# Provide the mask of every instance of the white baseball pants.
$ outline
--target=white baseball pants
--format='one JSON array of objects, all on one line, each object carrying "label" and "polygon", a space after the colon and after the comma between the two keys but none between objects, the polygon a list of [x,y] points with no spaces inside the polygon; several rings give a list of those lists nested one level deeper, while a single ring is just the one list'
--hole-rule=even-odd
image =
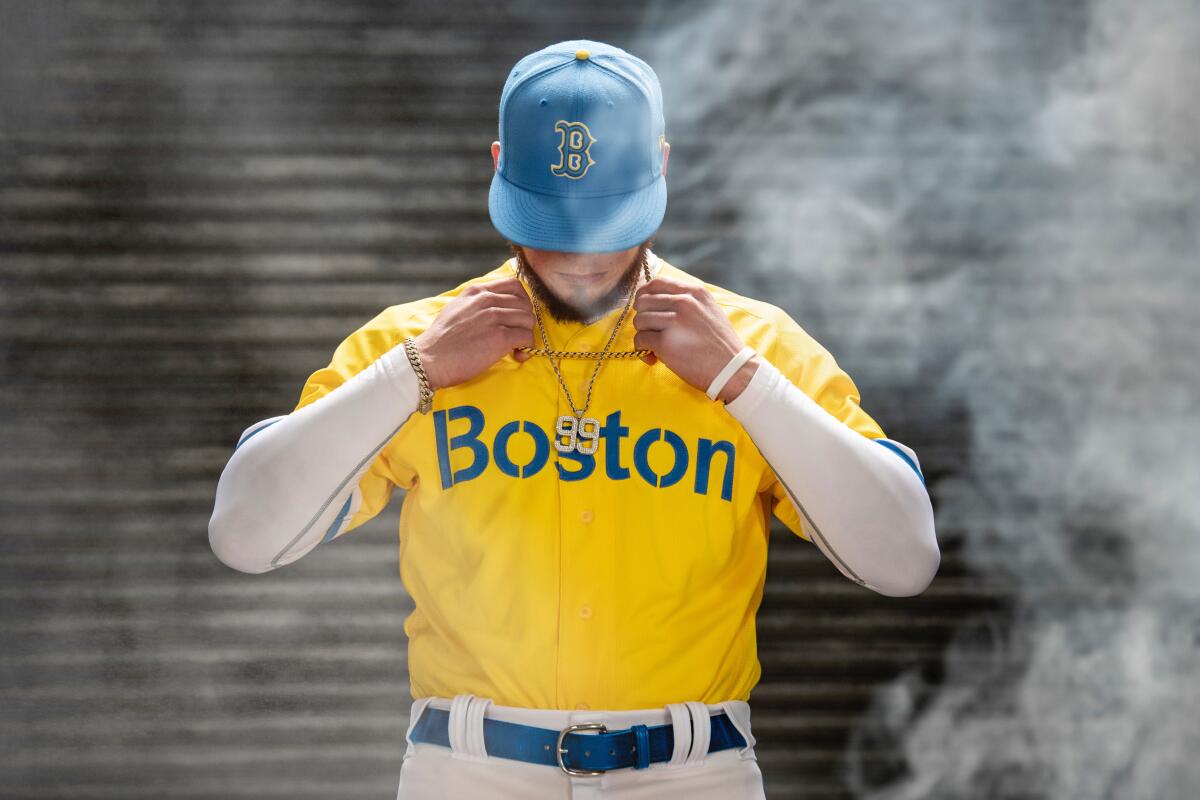
[{"label": "white baseball pants", "polygon": [[[765,800],[762,774],[757,764],[748,703],[738,700],[715,704],[673,703],[660,708],[616,711],[592,710],[547,710],[495,705],[491,699],[464,693],[453,698],[427,697],[413,701],[396,800],[705,800]],[[647,769],[621,768],[596,776],[570,776],[559,768],[488,755],[484,750],[483,717],[558,730],[577,722],[603,722],[609,731],[625,729],[635,724],[657,725],[672,724],[676,746],[672,761],[652,763]],[[692,726],[692,716],[706,711],[709,716],[724,710],[748,744],[707,754],[708,725]],[[451,747],[412,741],[412,730],[424,709],[429,705],[450,711],[449,732]],[[696,743],[703,743],[704,753],[691,752]]]}]

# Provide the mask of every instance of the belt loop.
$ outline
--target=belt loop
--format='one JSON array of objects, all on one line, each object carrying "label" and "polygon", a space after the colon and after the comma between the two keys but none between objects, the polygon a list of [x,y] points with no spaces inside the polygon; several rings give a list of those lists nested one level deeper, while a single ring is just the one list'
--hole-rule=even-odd
[{"label": "belt loop", "polygon": [[739,757],[744,760],[756,760],[756,753],[754,749],[756,739],[752,732],[751,723],[751,709],[748,701],[738,700],[732,700],[719,703],[732,722],[734,726],[746,741],[745,745],[739,749]]},{"label": "belt loop", "polygon": [[481,698],[469,693],[456,695],[451,702],[448,724],[448,736],[452,752],[451,758],[473,761],[483,761],[488,758],[483,741],[483,713],[487,705],[492,702],[490,698]]},{"label": "belt loop", "polygon": [[636,748],[636,762],[634,766],[635,769],[644,769],[649,767],[650,761],[650,743],[649,739],[648,726],[644,724],[636,724],[631,726],[635,734]]},{"label": "belt loop", "polygon": [[673,742],[673,751],[671,759],[667,763],[668,767],[679,766],[684,764],[691,749],[693,736],[692,729],[691,715],[684,703],[670,703],[666,706],[672,722]]},{"label": "belt loop", "polygon": [[685,704],[691,715],[692,729],[692,739],[690,752],[686,759],[685,764],[692,765],[702,764],[707,756],[710,743],[712,722],[707,704],[699,701],[686,701]]},{"label": "belt loop", "polygon": [[488,707],[493,704],[493,699],[485,697],[475,697],[468,711],[467,726],[467,738],[472,754],[480,760],[487,760],[488,754],[486,749],[484,723],[485,713]]},{"label": "belt loop", "polygon": [[408,757],[414,753],[416,744],[413,738],[413,733],[418,723],[421,716],[425,710],[434,700],[434,696],[425,696],[427,697],[418,698],[413,701],[410,707],[410,712],[409,723],[405,735],[406,747],[404,758]]}]

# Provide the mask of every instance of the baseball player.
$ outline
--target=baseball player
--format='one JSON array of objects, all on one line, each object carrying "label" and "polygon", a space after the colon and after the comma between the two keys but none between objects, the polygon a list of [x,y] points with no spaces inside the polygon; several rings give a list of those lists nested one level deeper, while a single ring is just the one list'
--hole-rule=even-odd
[{"label": "baseball player", "polygon": [[643,60],[606,43],[572,39],[522,57],[503,85],[489,205],[491,220],[510,245],[510,259],[438,295],[390,306],[340,342],[329,364],[310,375],[294,410],[247,427],[220,478],[209,534],[219,560],[248,574],[277,570],[378,515],[397,486],[405,490],[399,525],[399,573],[416,606],[404,623],[413,701],[400,775],[399,800],[434,798],[764,798],[748,699],[762,672],[756,655],[755,618],[762,597],[771,516],[820,549],[847,578],[882,595],[912,596],[925,590],[941,562],[931,506],[915,451],[889,438],[861,406],[856,386],[831,355],[779,307],[700,280],[652,252],[653,238],[665,214],[668,152],[658,77]]}]

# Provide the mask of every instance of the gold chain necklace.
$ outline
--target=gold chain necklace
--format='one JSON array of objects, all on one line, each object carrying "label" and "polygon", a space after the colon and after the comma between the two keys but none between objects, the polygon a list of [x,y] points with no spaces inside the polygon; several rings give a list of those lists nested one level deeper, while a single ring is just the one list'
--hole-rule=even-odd
[{"label": "gold chain necklace", "polygon": [[[530,287],[530,295],[543,348],[521,347],[517,349],[534,354],[543,354],[548,357],[573,413],[556,417],[554,447],[559,452],[577,452],[581,454],[594,454],[598,446],[600,423],[597,418],[583,416],[591,402],[592,390],[602,362],[607,358],[639,358],[651,352],[650,350],[608,351],[633,302],[638,287],[635,281],[624,308],[616,321],[603,351],[560,351],[550,348],[536,295]],[[585,402],[582,408],[576,409],[555,357],[596,358],[596,364],[588,384]],[[642,270],[647,282],[651,279],[647,257],[643,250],[641,261]]]}]

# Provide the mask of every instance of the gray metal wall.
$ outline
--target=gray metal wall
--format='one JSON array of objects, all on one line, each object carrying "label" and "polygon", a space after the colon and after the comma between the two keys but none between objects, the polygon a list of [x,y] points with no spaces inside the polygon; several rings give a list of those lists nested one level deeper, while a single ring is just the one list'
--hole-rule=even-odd
[{"label": "gray metal wall", "polygon": [[[780,304],[838,356],[889,435],[918,450],[938,515],[943,567],[920,598],[883,598],[849,583],[820,553],[776,524],[759,630],[764,676],[750,701],[770,797],[1175,797],[1187,777],[1188,725],[1167,696],[1194,710],[1195,639],[1159,624],[1195,599],[1195,462],[1170,437],[1195,429],[1194,331],[1197,158],[1195,115],[1178,95],[1194,86],[1195,10],[1182,3],[970,3],[518,4],[290,0],[248,3],[77,0],[0,6],[0,404],[3,441],[0,527],[0,797],[394,797],[409,703],[402,620],[412,607],[396,574],[399,494],[369,525],[274,574],[243,576],[216,562],[205,535],[217,477],[244,427],[293,407],[302,382],[344,336],[386,305],[432,294],[500,263],[507,255],[485,212],[499,88],[518,57],[562,38],[604,39],[646,57],[665,85],[672,200],[656,251],[703,278]],[[1152,721],[1163,730],[1154,770],[1134,744]],[[1159,665],[1154,683],[1125,662],[1130,646]]]}]

